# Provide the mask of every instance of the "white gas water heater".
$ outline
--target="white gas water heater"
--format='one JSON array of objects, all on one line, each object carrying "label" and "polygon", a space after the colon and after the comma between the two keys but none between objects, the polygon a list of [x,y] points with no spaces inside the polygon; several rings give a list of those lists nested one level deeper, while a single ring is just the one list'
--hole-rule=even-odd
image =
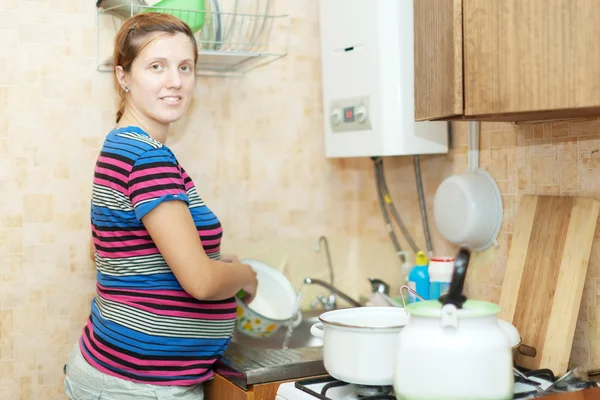
[{"label": "white gas water heater", "polygon": [[322,66],[324,119],[325,125],[326,157],[344,157],[387,156],[444,153],[448,152],[447,124],[443,122],[414,122],[414,77],[413,0],[319,0]]}]

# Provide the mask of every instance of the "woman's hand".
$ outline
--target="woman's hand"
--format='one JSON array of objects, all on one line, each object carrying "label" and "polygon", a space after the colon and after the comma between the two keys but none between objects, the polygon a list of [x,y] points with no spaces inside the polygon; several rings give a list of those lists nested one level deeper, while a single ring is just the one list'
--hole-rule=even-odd
[{"label": "woman's hand", "polygon": [[255,297],[257,292],[257,288],[258,282],[256,276],[256,272],[249,265],[241,263],[237,256],[233,254],[223,254],[221,257],[221,262],[230,263],[236,263],[248,269],[244,272],[248,272],[248,279],[250,282],[243,286],[241,290],[245,291],[245,296],[242,300],[245,304],[249,304]]},{"label": "woman's hand", "polygon": [[246,294],[246,295],[242,300],[245,304],[249,304],[255,298],[257,291],[258,282],[256,277],[256,273],[249,265],[245,264],[241,264],[242,266],[247,267],[249,271],[248,270],[249,278],[250,282],[243,286],[242,289]]},{"label": "woman's hand", "polygon": [[233,263],[240,262],[240,261],[236,255],[230,254],[223,254],[221,257],[221,261],[224,262],[229,263]]}]

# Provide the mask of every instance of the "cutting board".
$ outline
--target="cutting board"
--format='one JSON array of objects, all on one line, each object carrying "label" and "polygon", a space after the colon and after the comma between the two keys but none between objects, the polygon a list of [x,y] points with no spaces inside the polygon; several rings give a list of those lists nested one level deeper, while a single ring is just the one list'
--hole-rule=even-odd
[{"label": "cutting board", "polygon": [[600,207],[600,200],[584,197],[546,196],[527,195],[522,197],[512,237],[500,299],[500,318],[513,323],[519,331],[523,344],[534,347],[537,351],[535,358],[518,354],[516,361],[517,365],[530,369],[548,368],[560,376],[567,371],[579,309]]}]

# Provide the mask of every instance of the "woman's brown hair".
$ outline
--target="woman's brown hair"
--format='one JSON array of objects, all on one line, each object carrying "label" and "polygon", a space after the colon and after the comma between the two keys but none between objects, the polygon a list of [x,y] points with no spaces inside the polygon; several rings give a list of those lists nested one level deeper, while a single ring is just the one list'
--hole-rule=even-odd
[{"label": "woman's brown hair", "polygon": [[[187,24],[176,17],[169,14],[163,13],[148,12],[138,14],[126,20],[121,27],[115,38],[114,42],[113,65],[122,67],[125,72],[129,72],[132,64],[135,59],[144,47],[148,45],[156,36],[150,35],[154,33],[161,33],[173,35],[177,33],[183,33],[189,37],[195,49],[197,45],[193,32]],[[119,95],[120,101],[118,110],[116,114],[116,122],[119,122],[123,114],[125,108],[126,102],[125,92],[118,82],[115,74],[115,84]],[[194,62],[197,62],[198,53],[194,50]]]}]

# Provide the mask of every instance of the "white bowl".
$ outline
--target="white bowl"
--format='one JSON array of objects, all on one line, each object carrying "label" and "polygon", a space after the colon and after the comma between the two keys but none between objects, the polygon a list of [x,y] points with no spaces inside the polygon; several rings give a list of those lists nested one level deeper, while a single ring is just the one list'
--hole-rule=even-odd
[{"label": "white bowl", "polygon": [[250,265],[257,274],[258,286],[256,295],[252,302],[248,305],[249,308],[267,318],[280,321],[289,319],[295,314],[294,305],[296,294],[289,280],[280,272],[261,261],[249,259],[244,259],[239,261],[241,262]]},{"label": "white bowl", "polygon": [[261,261],[248,259],[242,259],[240,262],[250,265],[257,274],[258,285],[256,296],[250,304],[246,305],[236,296],[237,310],[237,320],[236,324],[238,331],[250,336],[261,338],[265,338],[274,334],[283,326],[288,324],[297,325],[302,317],[302,313],[297,309],[295,304],[297,295],[288,279],[280,272]]}]

